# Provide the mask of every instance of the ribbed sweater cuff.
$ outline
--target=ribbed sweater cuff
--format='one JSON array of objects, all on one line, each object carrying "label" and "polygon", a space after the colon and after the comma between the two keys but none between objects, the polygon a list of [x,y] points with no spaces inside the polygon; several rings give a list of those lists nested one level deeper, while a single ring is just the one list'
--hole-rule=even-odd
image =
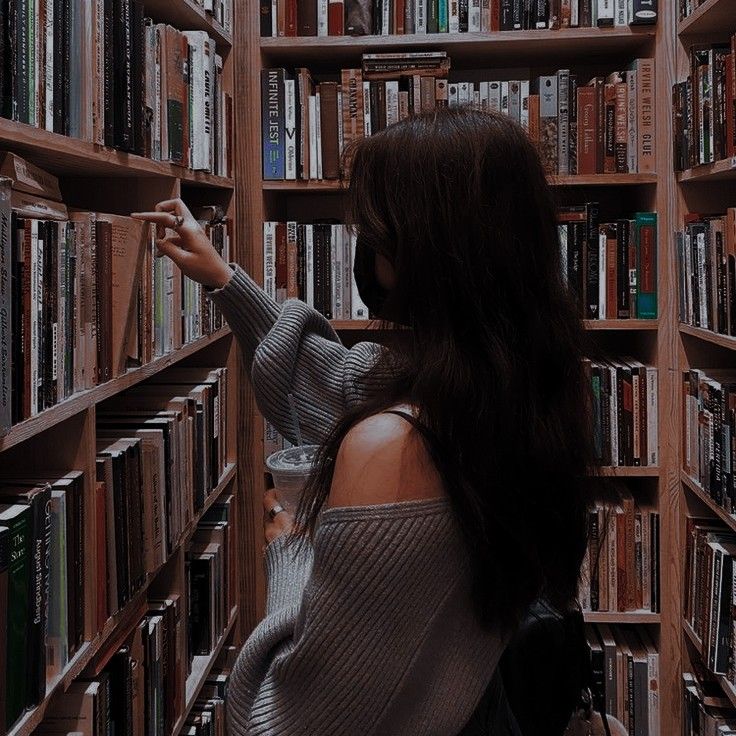
[{"label": "ribbed sweater cuff", "polygon": [[260,342],[274,325],[281,311],[281,306],[274,300],[237,264],[231,263],[234,273],[226,285],[221,288],[208,291],[209,296],[221,310],[234,333],[244,342],[243,346],[251,356]]},{"label": "ribbed sweater cuff", "polygon": [[271,614],[286,607],[299,605],[308,579],[311,573],[313,558],[313,547],[309,540],[303,539],[287,544],[288,537],[282,536],[270,543],[266,548],[265,563],[267,582],[267,599],[266,604],[267,614]]}]

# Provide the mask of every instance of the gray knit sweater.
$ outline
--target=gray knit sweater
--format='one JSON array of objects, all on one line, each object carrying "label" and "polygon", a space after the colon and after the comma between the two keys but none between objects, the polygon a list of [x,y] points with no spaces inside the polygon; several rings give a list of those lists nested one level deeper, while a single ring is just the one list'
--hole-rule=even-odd
[{"label": "gray knit sweater", "polygon": [[[289,545],[281,537],[267,547],[266,558],[268,584],[266,616],[244,645],[233,671],[229,692],[230,733],[251,736],[457,736],[470,719],[494,672],[505,643],[500,636],[481,628],[473,612],[468,554],[447,499],[404,502],[366,507],[334,508],[324,510],[312,544]],[[244,351],[260,411],[287,437],[295,439],[287,395],[295,397],[303,438],[319,443],[344,409],[360,402],[383,382],[380,375],[370,374],[381,347],[363,342],[348,350],[342,345],[327,321],[304,303],[291,300],[281,307],[271,299],[238,267],[229,284],[210,293],[223,312]]]}]

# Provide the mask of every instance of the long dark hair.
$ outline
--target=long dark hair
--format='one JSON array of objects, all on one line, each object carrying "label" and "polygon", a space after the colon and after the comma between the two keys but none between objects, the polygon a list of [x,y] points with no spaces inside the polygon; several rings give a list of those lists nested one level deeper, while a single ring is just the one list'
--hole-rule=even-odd
[{"label": "long dark hair", "polygon": [[506,116],[464,108],[439,110],[407,119],[361,142],[350,152],[349,219],[365,243],[390,259],[411,329],[402,348],[385,352],[374,370],[383,376],[380,392],[339,420],[320,451],[318,466],[298,508],[298,526],[306,533],[313,531],[330,489],[335,459],[344,436],[357,422],[402,401],[419,407],[418,419],[435,440],[428,448],[437,466],[473,560],[474,596],[481,619],[488,625],[515,626],[528,604],[541,595],[562,610],[574,600],[586,542],[586,494],[593,457],[588,396],[582,366],[584,333],[561,276],[554,201],[536,150],[521,127]]}]

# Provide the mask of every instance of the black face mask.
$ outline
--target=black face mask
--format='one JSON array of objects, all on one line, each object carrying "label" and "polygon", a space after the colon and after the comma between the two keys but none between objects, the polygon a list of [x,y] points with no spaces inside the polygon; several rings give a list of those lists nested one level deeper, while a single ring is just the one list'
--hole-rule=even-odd
[{"label": "black face mask", "polygon": [[356,242],[354,268],[353,270],[358,291],[362,300],[369,309],[371,316],[399,324],[409,326],[410,322],[408,311],[399,292],[388,290],[381,285],[376,274],[376,251],[368,245],[358,236]]}]

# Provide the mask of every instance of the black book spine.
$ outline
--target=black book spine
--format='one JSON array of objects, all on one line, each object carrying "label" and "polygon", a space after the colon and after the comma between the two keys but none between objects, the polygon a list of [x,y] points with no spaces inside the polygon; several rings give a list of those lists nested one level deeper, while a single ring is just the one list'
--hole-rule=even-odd
[{"label": "black book spine", "polygon": [[599,204],[591,202],[586,205],[587,216],[586,223],[586,269],[585,288],[586,318],[591,319],[598,319],[600,306],[598,286],[599,278]]},{"label": "black book spine", "polygon": [[626,440],[624,407],[624,382],[623,369],[620,365],[615,367],[615,386],[612,386],[612,391],[616,390],[616,425],[615,430],[617,434],[618,442],[618,450],[617,463],[620,467],[626,465],[626,452],[625,448]]},{"label": "black book spine", "polygon": [[127,492],[124,468],[124,459],[122,454],[113,454],[114,489],[115,533],[117,578],[118,584],[118,605],[121,610],[130,598],[129,557],[129,536]]},{"label": "black book spine", "polygon": [[306,302],[306,264],[305,226],[301,224],[297,226],[297,242],[298,266],[297,279],[299,299]]},{"label": "black book spine", "polygon": [[44,300],[46,333],[47,338],[44,344],[44,363],[45,373],[44,377],[45,407],[56,405],[58,396],[57,383],[58,368],[57,361],[58,315],[58,247],[57,226],[55,222],[47,222],[46,227],[46,242],[44,253],[47,295]]},{"label": "black book spine", "polygon": [[611,370],[605,365],[601,372],[602,377],[601,386],[601,421],[602,443],[603,454],[602,455],[602,465],[607,466],[612,465],[612,452],[611,439],[612,435],[611,418]]},{"label": "black book spine", "polygon": [[211,630],[212,625],[209,594],[211,570],[207,560],[199,559],[194,559],[190,561],[191,584],[190,613],[189,618],[192,644],[191,653],[195,655],[206,655],[210,653]]},{"label": "black book spine", "polygon": [[141,474],[140,445],[136,443],[127,450],[126,473],[127,494],[130,512],[130,565],[131,595],[142,587],[145,575],[145,565],[143,555],[144,543],[144,533],[143,506],[141,494],[143,487],[143,480]]},{"label": "black book spine", "polygon": [[133,0],[132,13],[132,103],[133,125],[133,149],[137,155],[145,156],[146,128],[146,119],[144,93],[146,86],[145,41],[145,29],[144,8],[142,0]]},{"label": "black book spine", "polygon": [[631,316],[629,297],[629,243],[630,225],[628,220],[620,220],[616,222],[617,238],[617,265],[616,269],[617,289],[617,319],[625,319]]},{"label": "black book spine", "polygon": [[736,257],[728,255],[727,264],[729,284],[732,285],[728,295],[728,303],[727,307],[730,319],[730,336],[736,336]]},{"label": "black book spine", "polygon": [[9,26],[11,15],[10,9],[13,0],[0,3],[0,116],[8,118],[12,112],[12,65],[13,61],[12,52],[12,37]]},{"label": "black book spine", "polygon": [[23,299],[22,285],[23,281],[22,239],[18,236],[17,219],[13,214],[11,224],[13,245],[11,282],[12,314],[11,336],[12,344],[11,372],[12,380],[12,424],[22,421],[23,403],[22,405],[24,368],[23,343],[23,311],[22,307]]},{"label": "black book spine", "polygon": [[323,225],[323,281],[323,301],[325,309],[325,316],[329,319],[333,319],[332,304],[333,306],[332,293],[333,272],[332,269],[332,229],[330,225]]},{"label": "black book spine", "polygon": [[595,0],[580,0],[580,5],[579,9],[580,17],[580,27],[592,27],[592,2]]},{"label": "black book spine", "polygon": [[500,4],[500,30],[513,30],[513,0],[499,0]]},{"label": "black book spine", "polygon": [[30,123],[29,86],[30,41],[28,33],[28,17],[29,7],[27,3],[22,0],[17,0],[15,18],[15,25],[14,36],[16,40],[15,57],[15,74],[13,96],[13,119],[25,123]]},{"label": "black book spine", "polygon": [[50,6],[54,16],[54,36],[53,43],[54,47],[53,92],[54,99],[53,122],[54,133],[64,134],[64,102],[63,95],[65,75],[63,66],[65,38],[64,29],[64,0],[53,0]]},{"label": "black book spine", "polygon": [[460,32],[468,32],[469,28],[469,0],[459,0],[458,6],[459,18],[459,28]]},{"label": "black book spine", "polygon": [[71,68],[71,58],[72,50],[71,46],[72,26],[72,4],[73,0],[63,0],[63,21],[62,25],[63,33],[63,60],[62,64],[63,78],[62,110],[63,112],[63,135],[69,135],[70,130]]},{"label": "black book spine", "polygon": [[48,246],[47,235],[49,222],[44,221],[38,221],[38,270],[39,299],[37,305],[31,305],[37,310],[38,330],[38,349],[37,353],[38,369],[38,384],[36,388],[37,398],[37,407],[39,412],[45,408],[45,373],[46,357],[45,344],[48,337],[48,326],[46,322],[46,306],[48,292],[47,251]]},{"label": "black book spine", "polygon": [[322,284],[323,273],[322,262],[323,258],[322,237],[322,227],[316,223],[313,227],[313,289],[314,309],[324,315],[324,310]]},{"label": "black book spine", "polygon": [[726,334],[727,330],[726,310],[727,300],[727,287],[726,283],[727,267],[726,256],[724,250],[723,234],[722,230],[716,230],[714,233],[716,249],[716,269],[717,291],[717,330],[719,334]]},{"label": "black book spine", "polygon": [[[428,0],[427,5],[427,24],[426,33],[439,33],[439,5],[438,0]],[[392,28],[392,33],[396,32]]]},{"label": "black book spine", "polygon": [[273,35],[272,26],[272,5],[271,0],[260,0],[259,8],[260,26],[260,37],[270,37]]},{"label": "black book spine", "polygon": [[652,25],[657,23],[658,13],[658,0],[633,0],[631,25]]},{"label": "black book spine", "polygon": [[116,112],[115,97],[116,91],[115,86],[114,19],[115,15],[114,8],[115,0],[104,0],[104,93],[105,103],[104,130],[105,146],[114,147],[115,143],[115,126]]}]

